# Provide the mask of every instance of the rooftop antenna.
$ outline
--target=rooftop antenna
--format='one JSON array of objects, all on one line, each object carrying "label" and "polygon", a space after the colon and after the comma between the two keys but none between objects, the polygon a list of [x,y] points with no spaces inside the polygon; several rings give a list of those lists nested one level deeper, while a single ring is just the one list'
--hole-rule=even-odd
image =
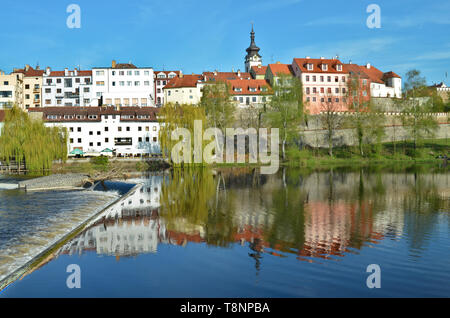
[{"label": "rooftop antenna", "polygon": [[271,57],[271,61],[273,64],[274,60],[274,55],[272,53]]}]

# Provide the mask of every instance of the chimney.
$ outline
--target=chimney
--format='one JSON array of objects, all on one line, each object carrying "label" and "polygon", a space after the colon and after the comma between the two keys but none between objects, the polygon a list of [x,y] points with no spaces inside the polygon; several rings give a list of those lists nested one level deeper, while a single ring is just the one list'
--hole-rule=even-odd
[{"label": "chimney", "polygon": [[45,72],[47,76],[49,76],[51,71],[50,67],[46,67],[46,72]]},{"label": "chimney", "polygon": [[217,76],[217,70],[215,70],[214,73],[215,76]]},{"label": "chimney", "polygon": [[112,60],[112,68],[116,68],[116,60]]},{"label": "chimney", "polygon": [[68,68],[65,68],[64,71],[64,76],[68,76],[69,74]]},{"label": "chimney", "polygon": [[27,73],[28,71],[30,67],[30,66],[31,65],[27,64],[26,63],[25,70]]},{"label": "chimney", "polygon": [[232,73],[234,73],[234,68],[232,68]]},{"label": "chimney", "polygon": [[38,70],[40,70],[40,66],[38,64],[35,69]]},{"label": "chimney", "polygon": [[238,78],[239,77],[241,77],[241,73],[239,68],[237,71]]},{"label": "chimney", "polygon": [[76,67],[74,70],[74,76],[77,76],[78,75],[78,71]]},{"label": "chimney", "polygon": [[320,59],[326,59],[324,57],[320,57]]},{"label": "chimney", "polygon": [[370,69],[371,67],[370,63],[367,63],[366,66],[367,69]]},{"label": "chimney", "polygon": [[352,64],[352,60],[349,60],[349,64]]},{"label": "chimney", "polygon": [[276,64],[281,64],[280,61],[277,61]]},{"label": "chimney", "polygon": [[179,75],[181,78],[183,74],[181,69],[179,72]]},{"label": "chimney", "polygon": [[310,59],[310,56],[306,56],[306,59]]}]

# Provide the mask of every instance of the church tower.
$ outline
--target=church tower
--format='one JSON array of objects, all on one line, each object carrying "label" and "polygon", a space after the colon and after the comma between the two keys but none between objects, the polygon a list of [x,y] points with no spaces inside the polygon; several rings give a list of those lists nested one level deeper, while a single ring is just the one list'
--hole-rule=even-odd
[{"label": "church tower", "polygon": [[260,51],[260,48],[256,46],[255,41],[255,33],[253,29],[253,25],[252,24],[252,29],[250,34],[251,36],[251,41],[250,45],[246,50],[247,54],[245,58],[245,68],[246,72],[250,71],[251,67],[255,66],[262,65],[262,59],[258,52]]}]

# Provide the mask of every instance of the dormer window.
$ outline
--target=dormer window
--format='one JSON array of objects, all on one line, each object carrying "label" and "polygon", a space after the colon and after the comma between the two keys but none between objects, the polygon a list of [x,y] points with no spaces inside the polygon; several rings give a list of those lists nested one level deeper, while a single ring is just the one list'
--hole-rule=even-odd
[{"label": "dormer window", "polygon": [[313,69],[313,64],[312,63],[308,63],[307,65],[307,69],[308,71],[312,71]]},{"label": "dormer window", "polygon": [[268,91],[267,90],[267,88],[265,87],[261,87],[261,91],[264,92]]},{"label": "dormer window", "polygon": [[160,78],[166,78],[166,75],[164,73],[160,73],[160,75],[159,73],[157,77]]},{"label": "dormer window", "polygon": [[252,87],[249,87],[249,91],[252,92],[256,92],[256,88]]},{"label": "dormer window", "polygon": [[328,69],[328,65],[326,64],[322,64],[322,71],[327,71]]},{"label": "dormer window", "polygon": [[234,90],[234,91],[239,92],[243,91],[241,90],[243,89],[239,87],[235,87]]},{"label": "dormer window", "polygon": [[342,71],[342,65],[341,64],[337,64],[336,66],[336,70],[338,71]]}]

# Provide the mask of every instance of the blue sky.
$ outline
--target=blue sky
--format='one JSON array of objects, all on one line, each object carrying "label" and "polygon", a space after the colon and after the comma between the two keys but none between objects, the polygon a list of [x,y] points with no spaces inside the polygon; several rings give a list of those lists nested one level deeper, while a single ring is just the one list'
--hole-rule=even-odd
[{"label": "blue sky", "polygon": [[[450,79],[446,80],[445,73],[450,71],[450,0],[425,1],[421,0],[372,0],[320,1],[298,0],[139,0],[116,1],[96,0],[46,0],[36,1],[2,0],[2,8],[0,12],[0,69],[9,72],[15,67],[23,67],[26,63],[35,66],[38,61],[41,68],[49,65],[53,69],[73,68],[80,65],[82,69],[98,66],[109,66],[112,59],[122,62],[131,62],[139,66],[150,66],[156,69],[182,69],[185,74],[217,69],[223,71],[244,69],[245,50],[248,46],[251,21],[255,24],[256,43],[261,49],[264,64],[275,62],[290,63],[294,57],[331,57],[337,54],[344,63],[350,61],[360,64],[370,63],[383,71],[392,70],[403,76],[408,69],[415,68],[421,70],[429,83],[445,81],[450,85]],[[374,3],[381,7],[381,29],[370,29],[366,26],[367,6]],[[73,3],[81,7],[81,29],[69,29],[66,25],[67,16],[66,7]]]}]

